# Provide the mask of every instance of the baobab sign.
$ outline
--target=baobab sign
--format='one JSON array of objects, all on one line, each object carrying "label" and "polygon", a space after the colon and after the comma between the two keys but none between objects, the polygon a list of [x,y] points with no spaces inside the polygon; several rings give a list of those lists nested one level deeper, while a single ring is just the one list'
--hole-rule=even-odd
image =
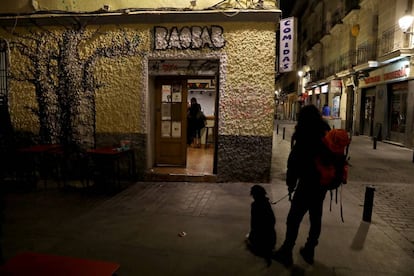
[{"label": "baobab sign", "polygon": [[220,26],[214,26],[207,26],[199,27],[201,26],[184,27],[180,29],[173,27],[169,29],[165,27],[159,26],[154,27],[154,50],[181,49],[191,49],[195,50],[200,49],[207,47],[215,50],[223,48],[225,45],[225,41],[223,35],[223,28]]},{"label": "baobab sign", "polygon": [[294,54],[296,47],[296,43],[295,26],[296,26],[294,16],[289,18],[285,18],[280,21],[280,31],[279,64],[279,72],[283,73],[284,72],[289,72],[295,70],[296,61],[295,58],[296,55]]}]

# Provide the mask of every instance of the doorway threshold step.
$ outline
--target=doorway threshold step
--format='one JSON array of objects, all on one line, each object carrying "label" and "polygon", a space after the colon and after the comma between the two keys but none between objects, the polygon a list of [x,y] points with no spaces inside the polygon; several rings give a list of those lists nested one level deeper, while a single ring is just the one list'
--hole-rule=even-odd
[{"label": "doorway threshold step", "polygon": [[169,175],[174,176],[187,176],[194,177],[192,176],[202,177],[206,175],[204,174],[190,174],[192,173],[188,174],[184,174],[174,173],[169,173]]},{"label": "doorway threshold step", "polygon": [[176,174],[172,173],[164,174],[152,173],[148,173],[150,174],[146,174],[145,179],[146,181],[171,182],[206,182],[215,183],[217,178],[216,179],[216,175],[194,174]]}]

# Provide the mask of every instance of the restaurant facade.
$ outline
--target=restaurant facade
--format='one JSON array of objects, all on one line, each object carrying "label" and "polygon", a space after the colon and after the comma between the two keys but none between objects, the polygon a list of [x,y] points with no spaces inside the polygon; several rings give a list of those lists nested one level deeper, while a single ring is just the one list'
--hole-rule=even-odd
[{"label": "restaurant facade", "polygon": [[16,147],[32,144],[53,144],[74,145],[80,150],[110,146],[120,150],[126,145],[134,150],[137,179],[144,179],[155,167],[185,167],[187,163],[187,110],[189,99],[195,96],[201,103],[207,116],[211,121],[210,134],[214,140],[212,165],[214,180],[219,182],[238,181],[267,182],[270,177],[274,112],[274,81],[276,57],[276,34],[280,12],[273,1],[246,1],[245,5],[237,1],[169,1],[169,7],[162,1],[123,1],[122,5],[114,1],[71,1],[67,3],[48,0],[30,1],[18,0],[0,7],[2,65],[7,74],[2,76],[2,108],[7,110]]},{"label": "restaurant facade", "polygon": [[359,106],[357,107],[359,120],[356,123],[356,128],[360,134],[377,137],[382,140],[386,140],[391,142],[409,147],[412,147],[414,143],[413,133],[414,117],[414,112],[413,108],[414,104],[413,82],[411,79],[410,67],[412,62],[411,58],[402,58],[402,59],[371,71],[359,81],[359,92],[358,97]]}]

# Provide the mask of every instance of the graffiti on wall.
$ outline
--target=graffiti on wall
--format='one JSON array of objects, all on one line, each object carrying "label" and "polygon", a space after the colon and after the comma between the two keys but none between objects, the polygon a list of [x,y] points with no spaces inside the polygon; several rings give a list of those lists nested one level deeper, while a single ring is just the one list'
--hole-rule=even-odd
[{"label": "graffiti on wall", "polygon": [[[121,29],[115,32],[102,32],[99,28],[89,29],[85,26],[74,26],[58,31],[54,31],[37,26],[18,31],[5,29],[11,35],[10,48],[12,52],[25,58],[28,62],[28,68],[16,66],[11,71],[11,80],[21,82],[28,82],[34,86],[38,108],[31,110],[38,116],[40,125],[39,138],[42,143],[58,143],[88,147],[93,146],[95,142],[95,91],[104,84],[98,82],[94,74],[95,65],[98,60],[104,58],[109,58],[113,59],[127,56],[140,55],[139,48],[140,39],[137,35]],[[85,45],[92,45],[91,41],[98,39],[102,43],[97,43],[95,47],[86,52]]]},{"label": "graffiti on wall", "polygon": [[207,47],[211,49],[222,49],[225,45],[225,41],[223,35],[223,27],[213,25],[209,27],[208,26],[200,27],[201,26],[183,27],[180,29],[173,27],[169,29],[165,27],[159,26],[154,27],[153,37],[154,43],[154,50],[181,49],[191,49],[195,50]]}]

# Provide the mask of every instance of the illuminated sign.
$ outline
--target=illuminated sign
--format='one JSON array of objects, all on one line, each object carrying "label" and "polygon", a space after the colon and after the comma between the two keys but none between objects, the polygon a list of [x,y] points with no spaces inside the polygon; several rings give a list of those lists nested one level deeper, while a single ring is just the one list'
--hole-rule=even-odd
[{"label": "illuminated sign", "polygon": [[405,60],[405,61],[398,62],[387,66],[383,68],[370,72],[369,77],[366,77],[362,79],[365,85],[372,84],[376,84],[391,80],[395,80],[407,78],[410,74],[410,72],[409,61]]},{"label": "illuminated sign", "polygon": [[405,68],[404,69],[403,67],[398,70],[397,70],[390,72],[384,74],[383,76],[384,80],[397,79],[395,78],[407,77],[408,73],[407,75]]}]

